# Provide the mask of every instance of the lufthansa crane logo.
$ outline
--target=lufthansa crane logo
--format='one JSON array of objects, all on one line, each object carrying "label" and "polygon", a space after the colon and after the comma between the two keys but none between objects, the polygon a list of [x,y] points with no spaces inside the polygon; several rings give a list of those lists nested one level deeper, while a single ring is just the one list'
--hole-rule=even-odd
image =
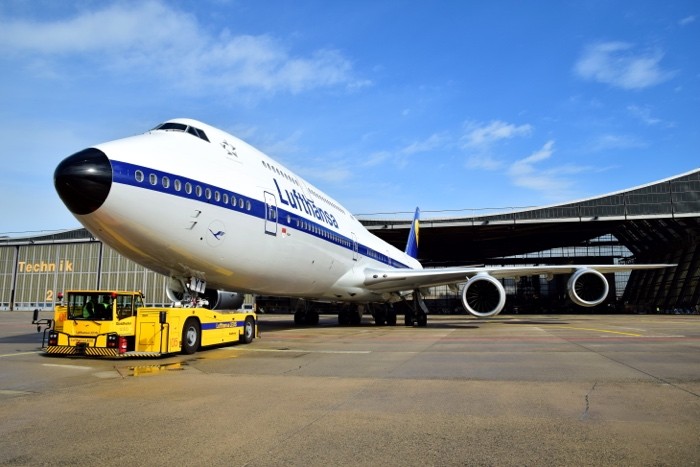
[{"label": "lufthansa crane logo", "polygon": [[223,243],[225,239],[226,234],[226,230],[225,226],[223,222],[219,220],[214,220],[208,227],[208,233],[206,236],[206,240],[209,246],[213,247],[217,247]]},{"label": "lufthansa crane logo", "polygon": [[212,235],[213,235],[216,240],[220,240],[223,235],[225,235],[225,232],[221,230],[214,232],[210,229],[209,230]]}]

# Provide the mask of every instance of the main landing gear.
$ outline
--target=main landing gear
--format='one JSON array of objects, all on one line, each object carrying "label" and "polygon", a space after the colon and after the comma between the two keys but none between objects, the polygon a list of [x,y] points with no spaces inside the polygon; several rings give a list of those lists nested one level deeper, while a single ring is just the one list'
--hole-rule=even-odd
[{"label": "main landing gear", "polygon": [[294,317],[294,321],[295,325],[318,325],[319,321],[319,314],[317,310],[309,309],[308,304],[305,300],[298,300],[295,308]]},{"label": "main landing gear", "polygon": [[395,310],[392,305],[388,304],[389,305],[376,305],[372,307],[372,315],[375,321],[375,324],[379,326],[386,325],[391,326],[395,326],[397,322],[397,314]]},{"label": "main landing gear", "polygon": [[413,300],[410,302],[402,297],[403,302],[406,307],[405,318],[405,326],[414,326],[423,327],[427,326],[427,319],[428,309],[418,290],[414,290],[413,295]]},{"label": "main landing gear", "polygon": [[[352,325],[356,326],[361,324],[363,315],[367,312],[372,315],[376,325],[381,326],[386,325],[394,327],[397,323],[397,311],[393,304],[361,304],[357,305],[346,305],[338,311],[338,324],[342,326]],[[405,309],[405,325],[423,327],[427,326],[427,319],[428,309],[418,291],[413,292],[413,299],[409,301],[402,297],[403,305]],[[308,302],[299,299],[295,307],[294,318],[295,325],[317,325],[319,321],[319,314],[317,310],[310,309]]]}]

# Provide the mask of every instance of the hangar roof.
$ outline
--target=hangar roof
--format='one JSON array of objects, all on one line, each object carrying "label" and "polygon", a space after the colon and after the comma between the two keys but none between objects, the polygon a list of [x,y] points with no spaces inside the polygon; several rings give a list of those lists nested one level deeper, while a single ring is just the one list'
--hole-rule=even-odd
[{"label": "hangar roof", "polygon": [[[644,257],[661,244],[682,243],[691,236],[694,242],[700,232],[700,168],[687,173],[641,186],[604,195],[563,204],[485,215],[421,220],[419,256],[425,265],[448,265],[486,262],[491,259],[567,246],[579,245],[606,234],[612,234],[638,257]],[[405,246],[411,220],[363,219],[363,224],[376,235],[401,249]]]}]

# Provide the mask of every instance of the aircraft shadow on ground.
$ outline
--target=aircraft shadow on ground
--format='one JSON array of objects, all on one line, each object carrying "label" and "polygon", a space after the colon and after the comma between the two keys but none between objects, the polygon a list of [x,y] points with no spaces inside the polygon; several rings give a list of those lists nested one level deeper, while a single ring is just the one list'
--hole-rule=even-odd
[{"label": "aircraft shadow on ground", "polygon": [[34,333],[19,335],[0,337],[0,344],[41,344],[42,340],[42,334],[34,332]]},{"label": "aircraft shadow on ground", "polygon": [[[543,326],[552,325],[556,326],[569,325],[569,322],[557,320],[541,320],[521,319],[495,320],[484,320],[480,319],[476,321],[465,318],[464,323],[452,321],[448,322],[438,321],[431,321],[429,317],[427,327],[437,329],[477,329],[486,324],[525,325],[532,325]],[[262,330],[289,329],[312,329],[323,327],[358,328],[373,327],[378,327],[370,320],[364,320],[360,325],[339,325],[335,319],[326,317],[323,317],[318,325],[295,325],[292,316],[287,320],[283,320],[267,321],[263,318],[259,320],[259,324]],[[400,315],[396,327],[403,327],[403,317]],[[378,326],[381,327],[393,327],[391,326]]]},{"label": "aircraft shadow on ground", "polygon": [[560,321],[549,321],[527,320],[515,320],[511,321],[503,321],[499,324],[518,325],[554,325],[559,326],[564,325],[568,325],[571,323]]},{"label": "aircraft shadow on ground", "polygon": [[[358,325],[340,325],[334,320],[331,321],[322,319],[318,325],[295,325],[292,317],[287,321],[264,321],[264,319],[258,321],[261,331],[269,330],[292,329],[314,329],[331,327],[352,329],[363,328],[386,328],[405,327],[403,323],[403,318],[397,322],[396,326],[388,326],[386,325],[378,326],[371,321],[364,321]],[[429,319],[427,327],[435,329],[478,329],[480,326],[473,322],[455,323],[431,322]]]}]

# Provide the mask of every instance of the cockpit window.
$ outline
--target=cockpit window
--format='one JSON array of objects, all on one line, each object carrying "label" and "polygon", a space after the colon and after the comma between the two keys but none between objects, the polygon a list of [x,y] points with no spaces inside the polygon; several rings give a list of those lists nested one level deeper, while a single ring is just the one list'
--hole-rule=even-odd
[{"label": "cockpit window", "polygon": [[179,131],[188,133],[201,139],[207,142],[210,142],[204,131],[195,127],[180,123],[172,122],[166,122],[155,127],[152,131],[158,130],[171,131]]}]

